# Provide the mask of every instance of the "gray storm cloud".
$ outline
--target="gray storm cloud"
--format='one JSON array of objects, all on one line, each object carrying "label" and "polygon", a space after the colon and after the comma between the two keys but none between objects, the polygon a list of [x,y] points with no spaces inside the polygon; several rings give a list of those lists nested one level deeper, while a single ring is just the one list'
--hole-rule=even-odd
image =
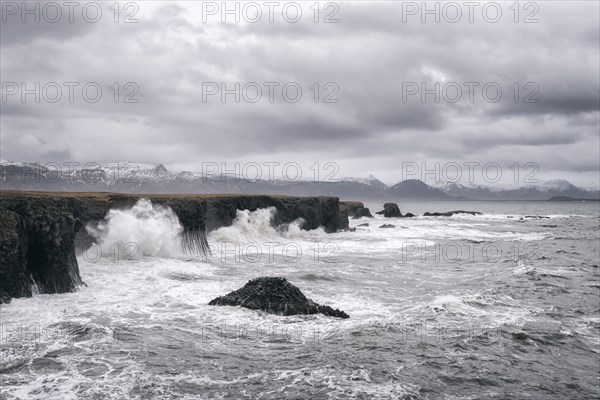
[{"label": "gray storm cloud", "polygon": [[[239,22],[222,23],[220,13],[207,15],[206,2],[141,2],[115,15],[110,3],[100,3],[102,18],[92,23],[75,10],[73,23],[65,17],[54,23],[28,16],[23,24],[21,12],[3,4],[0,42],[2,86],[1,159],[37,162],[92,161],[96,162],[131,161],[162,163],[174,170],[200,168],[201,161],[294,161],[303,165],[332,161],[340,164],[340,176],[365,176],[371,173],[390,183],[397,182],[402,162],[497,162],[503,164],[534,162],[540,165],[540,175],[548,179],[565,177],[582,186],[598,186],[600,149],[599,2],[535,2],[537,9],[520,9],[517,23],[508,3],[501,3],[502,19],[492,24],[477,9],[471,24],[463,6],[463,18],[455,23],[445,21],[455,14],[441,14],[438,24],[430,14],[424,23],[420,12],[412,13],[422,2],[340,3],[335,7],[321,3],[318,16],[303,2],[301,20],[292,24],[275,11],[273,24],[268,21],[265,6],[261,22],[249,23],[241,14]],[[222,102],[221,91],[207,96],[207,82],[231,90],[240,82],[239,104],[231,92]],[[40,101],[31,93],[22,98],[22,83],[30,91],[40,84]],[[299,86],[303,93],[297,102],[289,101]],[[62,91],[61,99],[51,103],[58,85]],[[92,102],[97,86],[103,91],[100,100]],[[257,85],[263,92],[258,101],[252,103],[257,94]],[[138,22],[123,23],[126,16]],[[287,94],[282,88],[294,82]],[[528,16],[538,22],[523,23]],[[503,97],[494,97],[499,86]],[[322,23],[327,17],[339,22]]]}]

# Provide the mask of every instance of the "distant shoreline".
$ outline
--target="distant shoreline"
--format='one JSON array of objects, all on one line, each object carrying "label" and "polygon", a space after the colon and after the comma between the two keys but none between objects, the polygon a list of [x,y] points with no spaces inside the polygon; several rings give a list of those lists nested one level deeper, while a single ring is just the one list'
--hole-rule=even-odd
[{"label": "distant shoreline", "polygon": [[[314,195],[300,196],[281,194],[271,194],[249,193],[245,194],[239,193],[224,193],[220,194],[208,193],[138,193],[111,191],[53,191],[30,189],[25,190],[15,189],[6,189],[0,188],[0,193],[45,194],[49,194],[61,196],[74,196],[83,195],[87,196],[94,195],[107,195],[144,196],[155,197],[159,196],[186,197],[204,197],[208,198],[219,197],[267,196],[277,198],[302,197],[338,197],[342,201],[352,201],[356,200],[355,198],[351,200],[333,195]],[[458,198],[443,199],[413,198],[397,198],[363,199],[359,200],[373,202],[378,201],[383,202],[396,201],[394,202],[411,201],[450,202],[459,202],[463,201],[470,202],[600,202],[600,198],[577,198],[566,196],[554,196],[548,199],[480,199]]]}]

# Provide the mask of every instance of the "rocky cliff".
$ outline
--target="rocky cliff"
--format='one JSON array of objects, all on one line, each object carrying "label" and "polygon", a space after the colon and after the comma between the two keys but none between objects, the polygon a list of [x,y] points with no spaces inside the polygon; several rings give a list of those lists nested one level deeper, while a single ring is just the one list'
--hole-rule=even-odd
[{"label": "rocky cliff", "polygon": [[300,218],[306,220],[302,228],[308,230],[323,226],[328,233],[349,227],[347,216],[341,213],[338,199],[334,197],[301,197],[234,195],[131,195],[108,193],[63,193],[0,191],[0,303],[8,302],[11,298],[31,296],[33,290],[42,293],[62,293],[72,291],[82,283],[75,254],[75,239],[86,241],[76,234],[86,223],[102,220],[110,209],[131,207],[141,198],[148,198],[154,203],[170,207],[178,217],[183,228],[182,243],[185,250],[194,253],[205,253],[207,249],[206,232],[224,226],[231,225],[238,209],[247,209],[253,211],[260,208],[275,207],[277,211],[275,224],[288,223]]}]

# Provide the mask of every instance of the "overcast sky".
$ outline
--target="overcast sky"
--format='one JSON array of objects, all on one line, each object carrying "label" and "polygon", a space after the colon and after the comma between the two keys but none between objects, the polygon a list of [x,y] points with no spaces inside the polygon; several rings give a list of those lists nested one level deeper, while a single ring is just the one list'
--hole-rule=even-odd
[{"label": "overcast sky", "polygon": [[[514,182],[514,163],[520,164],[519,184],[533,169],[524,170],[526,162],[540,167],[534,176],[542,180],[562,178],[584,187],[599,187],[600,144],[599,9],[598,1],[522,2],[517,13],[511,2],[498,2],[502,15],[495,24],[497,6],[470,8],[461,1],[456,8],[438,2],[440,22],[436,23],[434,14],[422,15],[421,2],[338,2],[337,7],[321,1],[318,16],[312,2],[302,2],[302,14],[297,23],[295,3],[279,2],[270,21],[269,8],[264,2],[239,3],[240,23],[230,14],[222,24],[221,2],[139,2],[121,3],[118,16],[111,2],[101,2],[102,16],[94,24],[96,5],[88,6],[83,16],[83,2],[73,10],[73,23],[65,6],[59,19],[54,8],[40,3],[40,23],[35,23],[35,15],[24,14],[20,2],[2,2],[1,57],[1,159],[33,162],[124,162],[161,163],[173,171],[202,169],[202,162],[237,163],[295,162],[303,166],[305,176],[314,173],[308,167],[317,162],[323,174],[325,162],[335,163],[337,176],[376,176],[388,184],[406,177],[406,162],[429,168],[450,163],[498,163],[503,169],[502,183]],[[233,95],[210,94],[223,83],[233,90],[237,81],[246,88],[237,104]],[[431,93],[421,100],[421,84],[435,91],[436,81],[441,86],[439,103]],[[40,82],[40,102],[31,93],[22,98],[22,83],[35,92],[35,83]],[[102,98],[93,104],[96,83],[102,90]],[[56,85],[62,87],[62,95],[54,104]],[[298,102],[293,102],[297,86],[303,90]],[[76,82],[70,103],[68,82]],[[273,99],[269,99],[269,82],[273,82]],[[497,88],[502,90],[502,98],[495,102]],[[88,101],[81,92],[88,83]],[[255,24],[257,6],[263,14]],[[115,81],[120,88],[115,104]],[[257,97],[256,86],[262,87],[262,97]],[[124,103],[128,95],[138,103]],[[472,100],[466,82],[472,82]],[[137,22],[123,23],[126,17]]]}]

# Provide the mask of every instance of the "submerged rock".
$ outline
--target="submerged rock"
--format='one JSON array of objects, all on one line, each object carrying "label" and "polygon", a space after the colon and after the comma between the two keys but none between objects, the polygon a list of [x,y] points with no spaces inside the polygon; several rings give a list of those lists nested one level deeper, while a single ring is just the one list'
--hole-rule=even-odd
[{"label": "submerged rock", "polygon": [[364,217],[373,218],[372,214],[370,212],[369,208],[365,207],[360,207],[353,210],[352,211],[353,214],[351,214],[353,219],[358,219]]},{"label": "submerged rock", "polygon": [[481,212],[471,211],[458,210],[456,211],[452,211],[440,213],[441,212],[435,212],[431,213],[427,212],[424,213],[424,216],[447,216],[447,217],[451,216],[455,214],[464,214],[475,215],[479,215],[483,214]]},{"label": "submerged rock", "polygon": [[298,288],[290,283],[284,277],[261,277],[249,281],[245,286],[224,296],[218,297],[210,301],[208,305],[218,305],[239,306],[255,310],[261,310],[269,313],[289,316],[301,314],[323,314],[327,316],[342,318],[349,318],[349,316],[343,311],[326,306],[320,305],[307,298]]},{"label": "submerged rock", "polygon": [[379,227],[381,228],[395,228],[396,226],[392,224],[384,224]]},{"label": "submerged rock", "polygon": [[402,215],[398,206],[396,203],[386,203],[384,204],[384,208],[383,210],[376,213],[376,214],[381,215],[385,217],[402,217]]}]

